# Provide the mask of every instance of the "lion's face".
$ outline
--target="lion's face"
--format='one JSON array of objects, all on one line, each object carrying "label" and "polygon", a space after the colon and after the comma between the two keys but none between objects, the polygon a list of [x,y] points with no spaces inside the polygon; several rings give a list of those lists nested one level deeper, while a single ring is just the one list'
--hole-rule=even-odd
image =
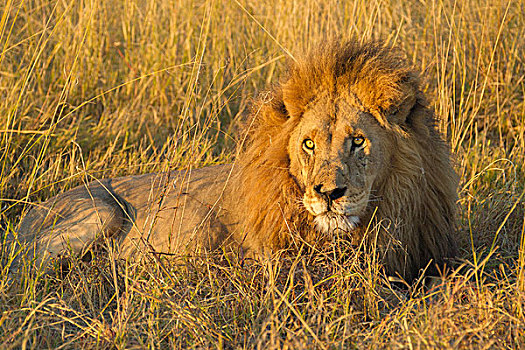
[{"label": "lion's face", "polygon": [[326,97],[320,97],[309,106],[291,136],[288,147],[290,158],[290,171],[303,191],[302,201],[308,212],[314,216],[317,229],[325,234],[348,233],[354,230],[365,213],[372,196],[371,192],[376,178],[380,175],[378,171],[386,166],[388,150],[386,146],[388,142],[380,125],[371,115],[358,108],[358,104],[350,96],[333,99]]}]

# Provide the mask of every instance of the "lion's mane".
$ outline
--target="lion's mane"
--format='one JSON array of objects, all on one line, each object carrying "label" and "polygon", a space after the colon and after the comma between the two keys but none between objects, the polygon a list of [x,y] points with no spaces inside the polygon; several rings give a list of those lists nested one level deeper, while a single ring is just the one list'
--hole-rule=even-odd
[{"label": "lion's mane", "polygon": [[357,98],[363,110],[371,114],[383,126],[382,140],[393,150],[389,165],[375,182],[372,192],[377,201],[370,201],[368,218],[362,218],[362,232],[372,217],[379,228],[377,239],[388,274],[399,274],[407,279],[415,278],[421,268],[442,264],[444,260],[456,254],[456,245],[453,238],[458,179],[451,165],[449,150],[436,128],[436,119],[421,90],[418,76],[398,51],[378,43],[360,44],[352,40],[345,42],[334,41],[320,45],[317,49],[291,63],[285,77],[269,91],[262,93],[254,100],[251,112],[245,122],[241,151],[237,163],[239,174],[235,188],[240,220],[246,229],[247,240],[274,250],[289,247],[294,238],[293,232],[309,242],[315,239],[313,218],[299,202],[304,190],[289,173],[290,159],[288,144],[290,135],[315,97],[324,89],[336,96],[344,92],[350,92]]}]

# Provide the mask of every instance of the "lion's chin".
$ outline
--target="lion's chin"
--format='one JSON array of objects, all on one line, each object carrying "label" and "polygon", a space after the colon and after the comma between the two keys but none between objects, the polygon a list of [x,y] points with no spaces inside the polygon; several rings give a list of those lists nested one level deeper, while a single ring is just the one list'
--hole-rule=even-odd
[{"label": "lion's chin", "polygon": [[356,216],[348,216],[336,214],[332,212],[326,212],[315,217],[314,221],[318,230],[323,233],[327,234],[348,233],[352,232],[356,228],[359,223],[359,218]]}]

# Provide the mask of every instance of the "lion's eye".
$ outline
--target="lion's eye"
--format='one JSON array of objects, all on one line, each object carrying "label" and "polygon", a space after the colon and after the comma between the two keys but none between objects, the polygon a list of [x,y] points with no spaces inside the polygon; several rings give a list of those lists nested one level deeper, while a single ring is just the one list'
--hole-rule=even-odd
[{"label": "lion's eye", "polygon": [[303,142],[303,147],[306,151],[310,152],[314,150],[315,146],[315,144],[313,140],[309,139],[305,139]]},{"label": "lion's eye", "polygon": [[363,137],[358,136],[353,138],[352,143],[354,147],[359,147],[363,145],[365,141],[364,137]]}]

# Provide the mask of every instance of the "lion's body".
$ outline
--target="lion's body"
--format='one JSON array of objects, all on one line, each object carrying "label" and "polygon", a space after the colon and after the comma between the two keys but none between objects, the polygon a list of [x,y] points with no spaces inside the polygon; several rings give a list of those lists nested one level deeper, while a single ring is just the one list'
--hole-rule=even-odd
[{"label": "lion's body", "polygon": [[[388,272],[412,279],[429,263],[443,264],[445,259],[455,255],[454,222],[457,179],[452,167],[448,148],[435,127],[435,119],[420,89],[417,75],[396,52],[378,45],[334,42],[324,45],[291,65],[287,76],[274,89],[255,100],[245,128],[246,140],[234,165],[215,166],[187,172],[172,172],[170,176],[153,174],[102,181],[86,187],[80,187],[51,199],[27,215],[20,230],[20,240],[34,244],[37,257],[61,255],[70,247],[74,252],[81,252],[104,233],[103,237],[115,237],[123,256],[128,257],[138,251],[187,254],[199,249],[209,250],[224,247],[255,252],[287,248],[300,242],[315,243],[343,234],[357,241],[377,241]],[[53,219],[41,222],[52,206],[51,212],[62,216],[53,223]],[[367,231],[366,227],[376,227],[374,236]]]},{"label": "lion's body", "polygon": [[230,176],[231,165],[218,165],[187,171],[175,171],[170,173],[150,174],[95,181],[87,185],[82,185],[50,199],[33,210],[24,218],[20,230],[19,239],[26,242],[37,243],[33,248],[37,260],[41,261],[45,256],[54,257],[70,250],[77,253],[89,249],[92,244],[103,239],[101,233],[117,241],[119,256],[126,258],[142,252],[168,254],[190,254],[201,248],[208,250],[216,249],[230,240],[228,232],[234,231],[227,211],[223,208],[225,184]]}]

